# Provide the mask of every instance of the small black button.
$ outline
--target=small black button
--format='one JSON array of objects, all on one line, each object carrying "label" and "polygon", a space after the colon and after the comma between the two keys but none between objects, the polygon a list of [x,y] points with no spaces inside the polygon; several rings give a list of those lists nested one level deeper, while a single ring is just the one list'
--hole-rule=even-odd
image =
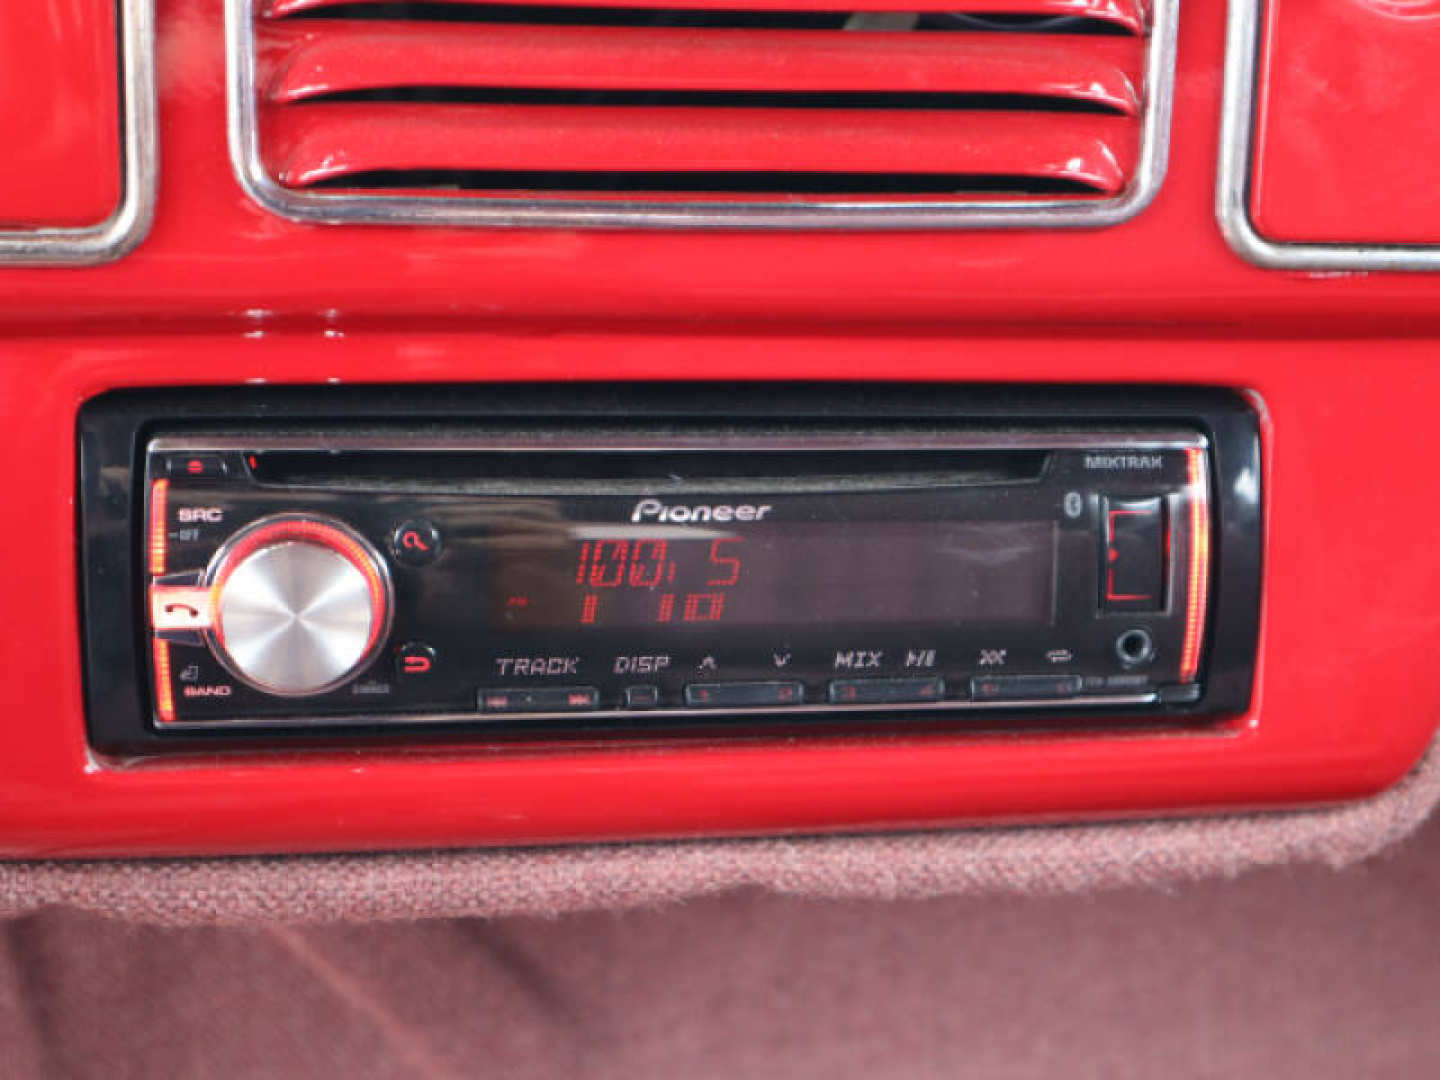
[{"label": "small black button", "polygon": [[1106,498],[1102,500],[1104,542],[1102,546],[1101,607],[1108,611],[1161,611],[1164,606],[1165,553],[1163,500],[1158,497],[1131,499]]},{"label": "small black button", "polygon": [[404,681],[427,676],[433,672],[437,658],[435,650],[424,642],[409,642],[397,649],[395,666],[397,678]]},{"label": "small black button", "polygon": [[996,675],[972,677],[970,687],[972,699],[979,701],[1027,700],[1071,697],[1081,693],[1084,683],[1082,677],[1075,675]]},{"label": "small black button", "polygon": [[627,687],[624,692],[624,703],[627,708],[640,709],[653,708],[659,705],[660,699],[660,692],[658,687],[651,685],[638,685]]},{"label": "small black button", "polygon": [[199,631],[191,630],[160,630],[153,633],[156,639],[174,645],[201,647],[205,645],[203,634]]},{"label": "small black button", "polygon": [[1191,684],[1168,686],[1159,688],[1159,697],[1161,701],[1170,704],[1190,704],[1199,701],[1203,695],[1203,689],[1199,684],[1193,683]]},{"label": "small black button", "polygon": [[694,707],[746,707],[789,706],[802,704],[804,700],[804,685],[797,681],[759,681],[691,684],[684,687],[685,704]]},{"label": "small black button", "polygon": [[166,460],[166,475],[171,478],[181,479],[209,480],[225,478],[228,474],[227,462],[221,455],[210,453],[196,453],[194,454],[170,454]]},{"label": "small black button", "polygon": [[596,687],[570,686],[563,687],[483,689],[479,693],[478,700],[481,711],[493,713],[553,712],[576,712],[596,709],[600,695]]},{"label": "small black button", "polygon": [[443,539],[437,527],[428,519],[419,518],[408,520],[400,524],[393,532],[391,545],[393,554],[397,561],[410,566],[422,566],[433,562],[439,555],[443,547]]},{"label": "small black button", "polygon": [[828,687],[829,701],[834,704],[873,704],[938,701],[944,698],[944,681],[939,678],[914,677],[910,678],[868,679],[844,679],[832,680]]}]

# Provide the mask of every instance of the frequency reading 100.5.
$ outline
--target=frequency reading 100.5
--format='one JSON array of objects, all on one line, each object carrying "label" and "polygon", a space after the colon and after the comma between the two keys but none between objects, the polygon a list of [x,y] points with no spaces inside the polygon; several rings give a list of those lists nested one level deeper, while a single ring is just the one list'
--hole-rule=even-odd
[{"label": "frequency reading 100.5", "polygon": [[552,542],[506,545],[497,566],[496,612],[500,625],[517,630],[651,628],[739,629],[750,627],[949,623],[962,619],[974,622],[1049,622],[1053,619],[1056,527],[1052,520],[1006,522],[763,522],[747,526],[742,536],[698,529],[615,537],[620,527],[577,522],[583,533]]},{"label": "frequency reading 100.5", "polygon": [[675,588],[678,570],[667,539],[602,539],[582,542],[576,565],[574,583],[584,591],[580,599],[579,620],[582,625],[594,625],[600,620],[602,602],[608,590],[645,590],[655,597],[649,621],[659,624],[676,622],[691,623],[717,622],[724,616],[726,591],[740,582],[742,564],[737,552],[740,538],[718,538],[709,543],[706,591],[683,591]]}]

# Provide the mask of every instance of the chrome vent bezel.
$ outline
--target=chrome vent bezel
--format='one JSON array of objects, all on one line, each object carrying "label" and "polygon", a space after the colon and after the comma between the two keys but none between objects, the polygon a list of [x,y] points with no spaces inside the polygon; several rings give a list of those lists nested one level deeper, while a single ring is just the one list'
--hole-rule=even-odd
[{"label": "chrome vent bezel", "polygon": [[968,198],[919,202],[852,202],[818,199],[802,203],[717,201],[679,202],[517,198],[478,196],[464,198],[301,191],[284,188],[266,170],[261,155],[257,98],[257,61],[254,28],[257,0],[226,0],[228,135],[232,165],[240,185],[257,204],[279,216],[301,222],[325,224],[595,229],[783,230],[933,230],[1099,228],[1125,223],[1147,207],[1161,188],[1168,167],[1180,0],[1158,0],[1153,4],[1145,60],[1145,98],[1141,119],[1139,156],[1131,185],[1117,197],[1085,201],[1049,199],[1020,203]]},{"label": "chrome vent bezel", "polygon": [[116,0],[117,45],[120,74],[122,179],[120,200],[109,218],[89,226],[0,230],[0,265],[77,266],[94,265],[114,261],[131,252],[148,234],[155,212],[158,169],[158,146],[155,65],[154,0]]},{"label": "chrome vent bezel", "polygon": [[1251,213],[1251,180],[1254,164],[1259,83],[1259,59],[1264,31],[1264,0],[1229,0],[1222,124],[1215,213],[1221,230],[1232,250],[1252,265],[1265,269],[1317,272],[1440,272],[1440,244],[1381,244],[1278,241],[1263,236],[1255,225]]}]

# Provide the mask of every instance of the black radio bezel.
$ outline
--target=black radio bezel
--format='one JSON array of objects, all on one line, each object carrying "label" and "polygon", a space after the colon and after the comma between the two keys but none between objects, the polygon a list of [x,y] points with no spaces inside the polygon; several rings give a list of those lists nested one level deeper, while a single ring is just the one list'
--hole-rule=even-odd
[{"label": "black radio bezel", "polygon": [[[1047,425],[1173,425],[1198,429],[1210,442],[1215,545],[1203,699],[1152,707],[1142,714],[1067,719],[1066,728],[1118,725],[1193,725],[1243,713],[1250,703],[1259,626],[1262,531],[1259,419],[1242,394],[1207,388],[1065,388],[778,384],[734,386],[696,385],[627,385],[242,388],[114,391],[85,403],[79,415],[79,568],[88,733],[92,747],[111,754],[142,754],[165,750],[274,745],[334,744],[345,732],[188,731],[180,735],[153,731],[142,590],[144,450],[151,434],[236,426],[368,425],[496,423],[557,431],[620,419],[639,425],[781,425],[788,431],[822,430],[827,426],[964,425],[993,427]],[[383,742],[431,740],[500,741],[526,735],[522,725],[505,733],[458,726],[350,733],[343,741],[352,746],[358,736]],[[823,723],[776,714],[774,720],[745,727],[699,723],[646,735],[701,733],[713,739],[802,728],[808,733],[826,730]],[[1036,726],[1045,712],[927,717],[923,730]],[[625,724],[577,725],[558,737],[592,737],[625,731]],[[856,731],[854,720],[836,730]],[[558,733],[536,725],[549,739]],[[904,729],[886,722],[886,733]]]}]

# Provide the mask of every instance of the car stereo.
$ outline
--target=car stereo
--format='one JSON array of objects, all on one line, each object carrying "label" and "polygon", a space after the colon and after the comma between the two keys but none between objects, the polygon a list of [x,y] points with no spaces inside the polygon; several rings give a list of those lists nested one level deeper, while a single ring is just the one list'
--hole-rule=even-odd
[{"label": "car stereo", "polygon": [[[192,738],[336,737],[428,730],[585,735],[783,728],[816,723],[879,728],[1038,716],[1071,726],[1103,718],[1178,718],[1244,709],[1250,677],[1213,646],[1221,619],[1253,649],[1258,563],[1258,448],[1253,417],[1238,399],[1216,393],[1100,397],[947,392],[931,396],[831,391],[822,415],[802,406],[782,417],[740,401],[699,412],[677,409],[676,392],[638,393],[628,407],[544,406],[542,393],[497,393],[471,411],[432,398],[407,420],[345,415],[337,394],[292,392],[292,407],[235,416],[87,409],[87,421],[129,428],[127,536],[105,539],[89,527],[98,492],[86,491],[88,612],[104,621],[105,598],[94,591],[96,545],[123,539],[127,552],[102,556],[127,583],[137,613],[126,629],[137,646],[125,685],[141,699],[127,731],[105,722],[113,701],[92,699],[92,732],[101,746],[182,745]],[[92,685],[104,648],[89,625]],[[84,474],[103,486],[105,469],[87,459]]]}]

